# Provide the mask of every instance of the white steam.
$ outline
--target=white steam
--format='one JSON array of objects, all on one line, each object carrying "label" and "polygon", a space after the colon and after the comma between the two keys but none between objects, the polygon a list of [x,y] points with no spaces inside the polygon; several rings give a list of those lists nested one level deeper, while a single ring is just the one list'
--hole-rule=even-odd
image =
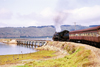
[{"label": "white steam", "polygon": [[63,12],[57,12],[57,13],[54,19],[55,23],[56,32],[60,32],[61,30],[61,26],[66,18],[67,17],[67,13]]}]

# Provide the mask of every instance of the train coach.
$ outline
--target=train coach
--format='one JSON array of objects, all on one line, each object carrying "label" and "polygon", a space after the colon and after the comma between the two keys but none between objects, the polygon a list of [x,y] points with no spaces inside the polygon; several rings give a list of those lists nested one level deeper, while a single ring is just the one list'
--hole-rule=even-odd
[{"label": "train coach", "polygon": [[100,26],[96,26],[98,27],[94,27],[86,29],[74,31],[69,32],[69,40],[71,41],[78,42],[79,41],[83,43],[87,43],[94,46],[100,47]]}]

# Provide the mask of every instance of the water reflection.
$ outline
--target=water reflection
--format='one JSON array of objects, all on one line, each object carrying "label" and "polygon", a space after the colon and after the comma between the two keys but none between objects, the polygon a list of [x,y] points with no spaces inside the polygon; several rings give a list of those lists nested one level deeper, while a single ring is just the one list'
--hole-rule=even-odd
[{"label": "water reflection", "polygon": [[9,46],[16,47],[18,45],[16,44],[9,44]]},{"label": "water reflection", "polygon": [[9,44],[0,43],[0,55],[4,55],[8,54],[6,55],[11,54],[20,54],[24,53],[22,54],[29,53],[36,52],[36,50],[28,48],[23,47],[21,46],[17,46],[17,44],[11,44],[7,45]]}]

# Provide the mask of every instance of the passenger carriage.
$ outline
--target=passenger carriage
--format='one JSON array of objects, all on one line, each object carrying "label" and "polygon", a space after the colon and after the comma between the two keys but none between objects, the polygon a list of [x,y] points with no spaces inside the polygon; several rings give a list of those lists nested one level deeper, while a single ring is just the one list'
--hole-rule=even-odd
[{"label": "passenger carriage", "polygon": [[99,46],[100,44],[100,26],[96,26],[98,27],[94,27],[86,29],[75,31],[73,31],[69,32],[69,40],[72,41],[80,41],[84,43],[95,44],[97,46]]}]

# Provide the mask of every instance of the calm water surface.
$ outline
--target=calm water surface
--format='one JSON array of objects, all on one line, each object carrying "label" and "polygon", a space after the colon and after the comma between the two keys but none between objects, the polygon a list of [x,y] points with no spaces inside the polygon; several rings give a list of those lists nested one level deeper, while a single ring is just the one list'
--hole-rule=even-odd
[{"label": "calm water surface", "polygon": [[19,46],[15,45],[17,44],[13,44],[7,45],[9,44],[0,43],[0,55],[4,55],[13,54],[20,54],[24,53],[22,54],[29,53],[36,52],[36,50],[30,48]]},{"label": "calm water surface", "polygon": [[[22,54],[35,52],[37,51],[32,48],[30,48],[19,46],[15,45],[17,44],[13,44],[7,45],[9,44],[0,43],[0,55],[4,55],[13,54],[20,54],[24,53]],[[45,38],[46,39],[42,38],[38,38],[34,39],[31,40],[52,40],[52,38],[47,38],[49,39]]]}]

